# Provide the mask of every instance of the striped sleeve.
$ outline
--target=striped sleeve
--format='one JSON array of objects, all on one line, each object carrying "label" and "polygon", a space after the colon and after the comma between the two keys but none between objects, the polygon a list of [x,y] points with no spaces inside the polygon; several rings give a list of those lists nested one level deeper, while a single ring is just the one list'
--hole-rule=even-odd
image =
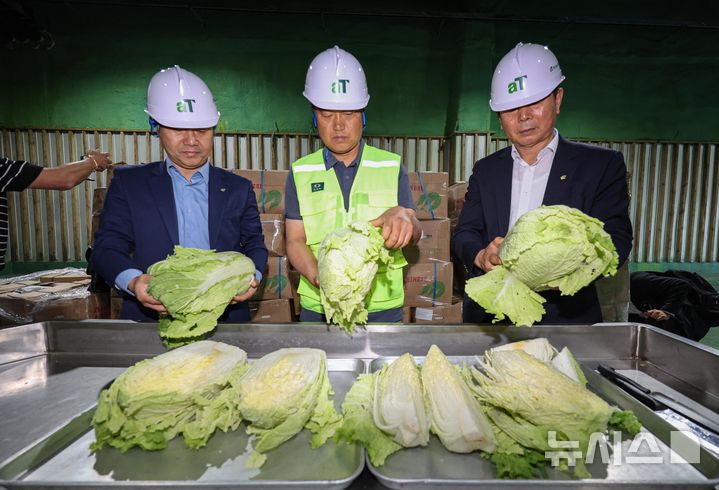
[{"label": "striped sleeve", "polygon": [[34,165],[22,160],[15,161],[4,157],[0,157],[0,193],[11,191],[21,191],[26,189],[38,177],[42,170],[42,167]]}]

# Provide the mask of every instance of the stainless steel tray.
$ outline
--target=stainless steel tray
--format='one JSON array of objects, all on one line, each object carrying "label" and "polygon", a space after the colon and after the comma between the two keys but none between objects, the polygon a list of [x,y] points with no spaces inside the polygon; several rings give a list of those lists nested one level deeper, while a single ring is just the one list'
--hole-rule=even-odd
[{"label": "stainless steel tray", "polygon": [[[429,446],[403,449],[388,457],[384,465],[375,467],[367,457],[366,464],[373,475],[385,486],[395,489],[432,488],[449,487],[453,489],[515,485],[522,486],[547,485],[552,487],[562,484],[573,485],[577,483],[569,474],[548,468],[548,480],[512,481],[497,479],[493,463],[480,457],[479,453],[460,454],[447,451],[435,435],[431,435]],[[644,428],[637,441],[645,441],[632,447],[632,439],[626,438],[621,441],[621,453],[615,449],[603,462],[598,451],[587,468],[594,478],[582,481],[583,485],[642,485],[648,488],[702,485],[708,485],[705,473],[716,474],[719,455],[713,455],[705,451],[700,451],[699,464],[693,465],[686,462],[657,435]],[[603,390],[616,391],[613,385],[609,384],[590,369],[584,368],[590,382],[589,388],[611,404],[632,409],[630,401],[624,405],[615,401],[622,396],[614,392],[610,398]],[[642,423],[669,432],[672,428],[669,424],[649,411],[641,412]],[[370,363],[370,373],[379,370],[383,364],[393,362],[397,357],[380,357]],[[477,364],[474,357],[447,356],[453,364]],[[415,356],[417,363],[422,365],[424,356]],[[639,458],[643,458],[647,462],[641,463]],[[648,445],[656,442],[656,446]]]},{"label": "stainless steel tray", "polygon": [[[173,488],[195,486],[221,489],[250,486],[349,487],[366,489],[383,488],[381,481],[366,468],[356,480],[292,481],[288,470],[297,465],[309,468],[312,476],[328,474],[307,446],[282,457],[282,468],[277,468],[276,480],[242,480],[239,448],[233,444],[226,446],[228,434],[214,434],[213,447],[224,454],[209,462],[216,465],[198,477],[200,452],[177,453],[177,460],[161,460],[161,453],[143,453],[134,466],[123,466],[118,451],[98,454],[95,463],[72,459],[69,450],[87,448],[88,422],[100,389],[135,361],[165,352],[157,334],[157,325],[118,321],[90,321],[82,322],[48,322],[0,330],[0,486],[16,488]],[[493,346],[527,338],[546,337],[556,346],[568,346],[586,369],[592,387],[611,402],[634,410],[648,430],[664,441],[669,441],[670,426],[642,405],[591,370],[599,363],[647,377],[707,408],[719,413],[719,352],[645,325],[624,323],[612,324],[518,328],[508,326],[374,325],[357,331],[351,338],[334,328],[319,325],[221,325],[212,339],[242,347],[252,359],[282,347],[311,347],[325,349],[329,358],[344,363],[356,360],[353,368],[346,371],[346,386],[336,380],[337,368],[330,374],[336,389],[335,403],[338,407],[355,375],[377,358],[398,356],[406,352],[422,357],[433,343],[454,359],[469,358]],[[555,479],[524,481],[456,479],[476,466],[487,463],[478,456],[463,458],[448,480],[442,480],[451,461],[443,459],[430,475],[439,487],[497,486],[504,488],[524,488],[531,486],[582,488],[652,488],[667,486],[714,488],[719,482],[719,465],[714,457],[702,455],[702,463],[671,473],[668,479],[660,482],[638,470],[633,474],[604,475],[601,467],[593,480],[573,480],[561,474]],[[409,458],[406,466],[416,472],[407,483],[394,475],[396,482],[383,481],[387,486],[417,486],[417,476],[430,466],[418,456]],[[73,476],[73,481],[50,480],[61,474]],[[173,467],[186,475],[169,478]],[[646,473],[667,471],[654,465]],[[130,480],[127,471],[146,480]],[[443,449],[443,458],[454,456]]]},{"label": "stainless steel tray", "polygon": [[[107,446],[95,454],[90,453],[89,446],[95,440],[91,425],[94,403],[46,437],[26,447],[0,466],[0,484],[9,488],[155,488],[159,486],[176,488],[200,486],[207,488],[249,487],[274,488],[341,489],[349,486],[364,469],[364,450],[356,445],[335,445],[331,440],[321,448],[311,449],[309,445],[310,435],[306,430],[279,447],[267,453],[267,461],[261,469],[249,470],[244,467],[251,450],[243,423],[236,431],[225,433],[217,430],[205,447],[197,451],[187,448],[181,437],[173,439],[164,451],[148,452],[135,448],[123,454]],[[14,367],[8,366],[0,374],[0,386],[5,386],[9,379],[24,379],[17,371],[45,372],[43,389],[50,389],[57,395],[80,391],[97,396],[100,388],[126,368],[91,367],[84,364],[94,364],[78,356],[62,360],[55,359],[56,355],[51,353],[42,358],[16,362]],[[345,395],[358,375],[366,370],[362,359],[332,359],[327,360],[330,380],[335,391],[334,402],[338,411]],[[17,405],[13,412],[21,419],[23,413]],[[90,400],[86,396],[83,402],[73,403],[75,409]],[[114,356],[116,361],[130,359],[124,356]],[[54,409],[64,412],[60,404]]]}]

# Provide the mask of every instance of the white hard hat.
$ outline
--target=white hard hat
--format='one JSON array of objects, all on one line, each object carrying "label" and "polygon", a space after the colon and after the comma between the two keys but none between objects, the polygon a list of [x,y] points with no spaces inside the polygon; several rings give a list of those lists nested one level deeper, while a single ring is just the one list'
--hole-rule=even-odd
[{"label": "white hard hat", "polygon": [[333,48],[324,51],[315,57],[308,68],[303,95],[317,108],[332,110],[358,110],[363,109],[368,105],[369,97],[365,74],[358,60],[353,55],[335,45]]},{"label": "white hard hat", "polygon": [[212,93],[205,83],[196,75],[175,65],[174,67],[164,69],[153,76],[148,87],[146,113],[161,125],[174,128],[210,128],[216,126],[220,116],[214,101]]},{"label": "white hard hat", "polygon": [[500,60],[494,72],[491,85],[490,106],[493,111],[497,112],[509,110],[539,101],[551,93],[565,78],[562,73],[558,60],[548,47],[536,44],[524,44],[520,42]]}]

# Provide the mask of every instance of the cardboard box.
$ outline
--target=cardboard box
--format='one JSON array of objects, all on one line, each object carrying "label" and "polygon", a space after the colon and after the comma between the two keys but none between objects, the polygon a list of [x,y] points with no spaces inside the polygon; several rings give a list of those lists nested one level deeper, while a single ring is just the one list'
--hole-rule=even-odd
[{"label": "cardboard box", "polygon": [[80,269],[75,269],[57,273],[49,273],[38,276],[38,280],[42,283],[78,283],[89,284],[91,277]]},{"label": "cardboard box", "polygon": [[403,249],[404,256],[410,264],[414,264],[433,260],[450,261],[450,219],[427,220],[423,220],[420,222],[423,232],[423,236],[417,244],[408,246]]},{"label": "cardboard box", "polygon": [[93,215],[101,213],[104,205],[104,201],[107,193],[107,188],[102,187],[98,187],[93,190],[93,194],[92,213]]},{"label": "cardboard box", "polygon": [[276,300],[258,301],[253,301],[249,303],[250,311],[250,323],[290,323],[294,321],[294,315],[292,301],[291,299],[274,299]]},{"label": "cardboard box", "polygon": [[233,170],[234,173],[248,179],[252,182],[256,197],[259,211],[261,213],[271,213],[284,215],[285,205],[284,199],[285,193],[285,183],[290,171],[284,170]]},{"label": "cardboard box", "polygon": [[260,218],[262,225],[262,230],[266,248],[268,249],[270,256],[286,256],[285,239],[285,227],[284,216],[280,214],[260,214]]},{"label": "cardboard box", "polygon": [[404,324],[408,324],[412,322],[412,308],[409,306],[404,306],[402,309],[403,314],[403,318],[402,323]]},{"label": "cardboard box", "polygon": [[113,288],[110,292],[110,310],[109,319],[120,319],[120,315],[123,301],[122,295],[121,297],[118,292]]},{"label": "cardboard box", "polygon": [[4,325],[14,325],[33,322],[56,320],[81,320],[93,318],[109,318],[109,295],[105,293],[90,293],[87,289],[88,280],[75,283],[41,283],[30,285],[22,285],[14,290],[0,294],[0,322]]},{"label": "cardboard box", "polygon": [[267,266],[266,266],[261,283],[256,293],[251,299],[255,301],[277,299],[292,299],[296,294],[289,278],[289,260],[285,257],[269,257]]},{"label": "cardboard box", "polygon": [[464,205],[466,192],[467,192],[467,182],[459,182],[450,186],[448,190],[448,214],[449,218],[458,218]]},{"label": "cardboard box", "polygon": [[114,163],[109,167],[105,170],[105,183],[106,187],[109,187],[115,171],[118,167],[122,167],[128,165],[126,164],[128,163],[120,161],[122,162],[116,162]]},{"label": "cardboard box", "polygon": [[298,293],[298,289],[301,275],[298,271],[289,267],[288,275],[290,282],[293,295],[293,300],[294,312],[297,317],[300,315],[301,310],[300,297]]},{"label": "cardboard box", "polygon": [[91,220],[91,225],[89,245],[90,247],[94,247],[94,239],[96,234],[99,229],[101,221],[101,218],[100,214],[93,214]]},{"label": "cardboard box", "polygon": [[414,308],[414,323],[421,324],[462,324],[462,303],[461,299],[456,302],[457,298],[453,298],[454,303],[448,306],[420,307]]},{"label": "cardboard box", "polygon": [[444,305],[451,305],[452,292],[453,267],[451,262],[445,261],[432,261],[423,263],[412,264],[404,268],[404,278],[405,306],[415,306],[422,307]]},{"label": "cardboard box", "polygon": [[415,204],[418,219],[423,219],[448,218],[447,200],[448,182],[448,172],[408,172],[409,182],[413,200]]}]

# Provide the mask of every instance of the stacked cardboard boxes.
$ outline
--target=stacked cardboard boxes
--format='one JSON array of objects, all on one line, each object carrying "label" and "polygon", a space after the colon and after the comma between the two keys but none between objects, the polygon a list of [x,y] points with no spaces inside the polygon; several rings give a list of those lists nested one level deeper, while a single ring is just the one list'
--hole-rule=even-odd
[{"label": "stacked cardboard boxes", "polygon": [[453,269],[450,250],[450,221],[448,217],[448,174],[444,172],[432,173],[423,173],[409,172],[410,186],[418,217],[422,226],[423,234],[419,242],[404,249],[405,256],[409,264],[405,269],[404,279],[405,299],[405,307],[409,307],[409,321],[421,323],[457,323],[457,311],[461,321],[461,303],[452,300]]},{"label": "stacked cardboard boxes", "polygon": [[251,322],[258,323],[285,323],[295,321],[296,290],[296,282],[291,280],[291,274],[289,262],[286,256],[284,216],[285,204],[284,200],[285,184],[289,172],[282,170],[233,170],[234,173],[246,178],[252,182],[256,198],[266,246],[269,252],[269,259],[260,286],[250,302]]},{"label": "stacked cardboard boxes", "polygon": [[81,269],[63,269],[39,272],[19,278],[11,278],[0,284],[0,325],[15,325],[33,322],[56,320],[80,320],[98,318],[107,318],[109,314],[109,293],[91,293],[86,289],[91,280]]}]

